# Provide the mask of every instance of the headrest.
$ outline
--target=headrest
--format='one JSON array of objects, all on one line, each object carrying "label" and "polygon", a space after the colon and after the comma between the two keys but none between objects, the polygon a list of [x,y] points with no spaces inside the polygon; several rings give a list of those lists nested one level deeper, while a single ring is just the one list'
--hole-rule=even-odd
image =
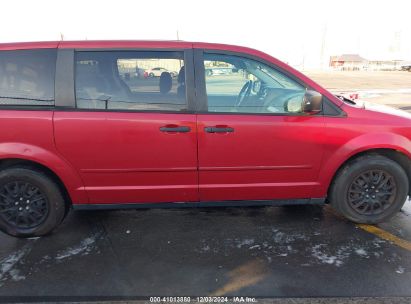
[{"label": "headrest", "polygon": [[166,94],[171,90],[172,86],[172,77],[170,73],[168,72],[162,72],[159,83],[160,91],[162,94]]}]

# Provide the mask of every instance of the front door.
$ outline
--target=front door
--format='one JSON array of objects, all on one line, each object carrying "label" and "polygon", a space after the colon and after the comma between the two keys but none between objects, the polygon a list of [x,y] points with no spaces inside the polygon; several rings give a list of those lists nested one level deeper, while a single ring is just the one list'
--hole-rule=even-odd
[{"label": "front door", "polygon": [[[186,64],[189,60],[191,52],[145,51],[80,51],[75,54],[75,73],[76,109],[56,112],[54,116],[55,139],[58,151],[80,172],[91,203],[134,203],[192,201],[198,200],[197,149],[196,119],[194,114],[190,114],[188,93],[191,87],[186,76],[194,72]],[[162,70],[161,74],[150,75],[146,72],[156,68]]]},{"label": "front door", "polygon": [[[301,112],[301,103],[306,87],[291,77],[268,65],[257,60],[231,54],[211,53],[198,53],[196,59],[199,79],[196,79],[200,91],[204,91],[203,97],[205,106],[202,113],[198,115],[199,169],[199,184],[200,200],[205,201],[232,200],[254,200],[308,198],[319,195],[317,178],[323,153],[324,121],[321,115],[306,115]],[[201,77],[205,82],[205,86],[201,86]]]}]

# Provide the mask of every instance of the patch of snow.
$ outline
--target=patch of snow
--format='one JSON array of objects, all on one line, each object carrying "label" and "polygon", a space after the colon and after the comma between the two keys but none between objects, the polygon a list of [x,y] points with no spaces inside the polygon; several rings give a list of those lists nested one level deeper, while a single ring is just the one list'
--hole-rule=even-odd
[{"label": "patch of snow", "polygon": [[274,236],[274,242],[278,243],[282,243],[284,242],[285,234],[286,233],[281,232],[277,232]]},{"label": "patch of snow", "polygon": [[21,263],[22,259],[31,251],[32,245],[29,243],[22,247],[21,249],[14,252],[8,256],[0,260],[0,286],[2,286],[4,281],[5,281],[9,278],[15,281],[19,281],[25,279],[25,276],[20,275],[20,271],[16,268],[19,263]]},{"label": "patch of snow", "polygon": [[[359,237],[354,236],[348,239],[345,243],[338,246],[328,246],[326,241],[319,242],[319,238],[313,236],[324,235],[321,231],[316,230],[311,233],[298,233],[291,231],[282,231],[276,228],[272,228],[263,232],[264,239],[260,241],[252,238],[225,238],[221,244],[216,239],[201,239],[198,247],[194,248],[196,252],[204,254],[215,253],[219,253],[225,256],[229,256],[233,250],[243,249],[247,248],[252,256],[260,256],[265,259],[270,263],[277,257],[285,257],[284,260],[287,261],[287,257],[291,257],[299,253],[304,254],[309,260],[303,265],[306,267],[318,265],[318,264],[331,265],[335,267],[340,267],[346,263],[350,257],[372,259],[384,257],[384,252],[380,249],[388,242],[377,237],[370,240],[364,241]],[[393,255],[392,260],[399,260]],[[302,242],[306,246],[301,246]],[[220,253],[217,248],[221,248]]]},{"label": "patch of snow", "polygon": [[295,234],[285,233],[277,230],[274,235],[273,238],[274,242],[278,244],[287,244],[295,242],[296,240],[307,241],[310,239],[310,238],[303,234]]},{"label": "patch of snow", "polygon": [[48,255],[46,255],[44,256],[40,259],[38,263],[39,265],[42,264],[43,264],[51,260],[51,257]]},{"label": "patch of snow", "polygon": [[357,248],[359,249],[355,249],[355,253],[360,256],[367,256],[367,252],[362,248]]},{"label": "patch of snow", "polygon": [[205,243],[201,249],[203,252],[206,252],[210,250],[210,246],[206,244]]},{"label": "patch of snow", "polygon": [[79,245],[67,248],[56,255],[55,259],[59,261],[74,256],[81,254],[82,256],[87,255],[94,249],[96,240],[97,239],[97,235],[93,235],[93,236],[87,238],[82,241]]},{"label": "patch of snow", "polygon": [[383,244],[387,243],[387,241],[379,238],[374,238],[373,242],[372,240],[372,245],[376,248],[381,248],[381,244]]},{"label": "patch of snow", "polygon": [[311,252],[312,256],[324,264],[334,265],[338,267],[339,267],[344,264],[344,260],[350,255],[346,253],[344,248],[342,248],[338,250],[336,255],[331,255],[324,252],[323,249],[326,245],[324,244],[318,244],[313,247]]},{"label": "patch of snow", "polygon": [[14,268],[10,270],[9,273],[10,276],[13,281],[20,281],[26,279],[26,277],[25,276],[20,274],[20,270],[18,269],[14,269]]},{"label": "patch of snow", "polygon": [[255,240],[254,242],[254,239],[246,239],[239,241],[237,244],[237,248],[241,248],[243,246],[247,246],[245,245],[249,246],[253,244],[254,244]]},{"label": "patch of snow", "polygon": [[401,212],[405,214],[407,216],[411,216],[411,201],[409,200],[407,201],[406,201],[401,210]]}]

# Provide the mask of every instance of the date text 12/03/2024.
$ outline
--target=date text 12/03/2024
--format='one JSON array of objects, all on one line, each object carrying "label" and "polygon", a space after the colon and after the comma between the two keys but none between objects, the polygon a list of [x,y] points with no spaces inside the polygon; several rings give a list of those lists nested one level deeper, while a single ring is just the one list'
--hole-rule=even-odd
[{"label": "date text 12/03/2024", "polygon": [[150,302],[153,303],[258,303],[257,299],[252,297],[234,296],[236,297],[150,297]]}]

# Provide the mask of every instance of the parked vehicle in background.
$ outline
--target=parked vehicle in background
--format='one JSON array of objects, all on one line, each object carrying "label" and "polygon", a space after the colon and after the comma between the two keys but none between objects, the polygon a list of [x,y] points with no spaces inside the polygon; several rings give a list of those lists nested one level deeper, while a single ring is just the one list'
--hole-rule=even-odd
[{"label": "parked vehicle in background", "polygon": [[[0,197],[0,229],[13,236],[26,237],[46,235],[58,226],[71,208],[81,210],[153,207],[313,204],[328,203],[347,218],[357,223],[378,223],[391,217],[400,210],[410,192],[411,164],[411,114],[387,107],[364,104],[357,105],[350,98],[338,98],[301,73],[269,55],[249,48],[208,43],[137,41],[61,41],[52,42],[0,44]],[[137,67],[148,66],[154,62],[161,62],[164,67],[180,67],[175,80],[166,69],[150,69],[155,77],[149,81],[132,76]],[[231,70],[216,77],[207,77],[206,68],[213,65]]]},{"label": "parked vehicle in background", "polygon": [[411,72],[411,65],[405,65],[401,67],[402,72],[403,71],[406,71]]},{"label": "parked vehicle in background", "polygon": [[207,76],[225,75],[233,73],[233,68],[221,67],[206,67],[205,69],[206,73],[206,77]]},{"label": "parked vehicle in background", "polygon": [[178,73],[174,71],[170,71],[164,68],[160,67],[157,67],[150,69],[146,71],[148,77],[160,77],[163,72],[164,72],[171,73],[169,74],[173,77],[176,77]]}]

